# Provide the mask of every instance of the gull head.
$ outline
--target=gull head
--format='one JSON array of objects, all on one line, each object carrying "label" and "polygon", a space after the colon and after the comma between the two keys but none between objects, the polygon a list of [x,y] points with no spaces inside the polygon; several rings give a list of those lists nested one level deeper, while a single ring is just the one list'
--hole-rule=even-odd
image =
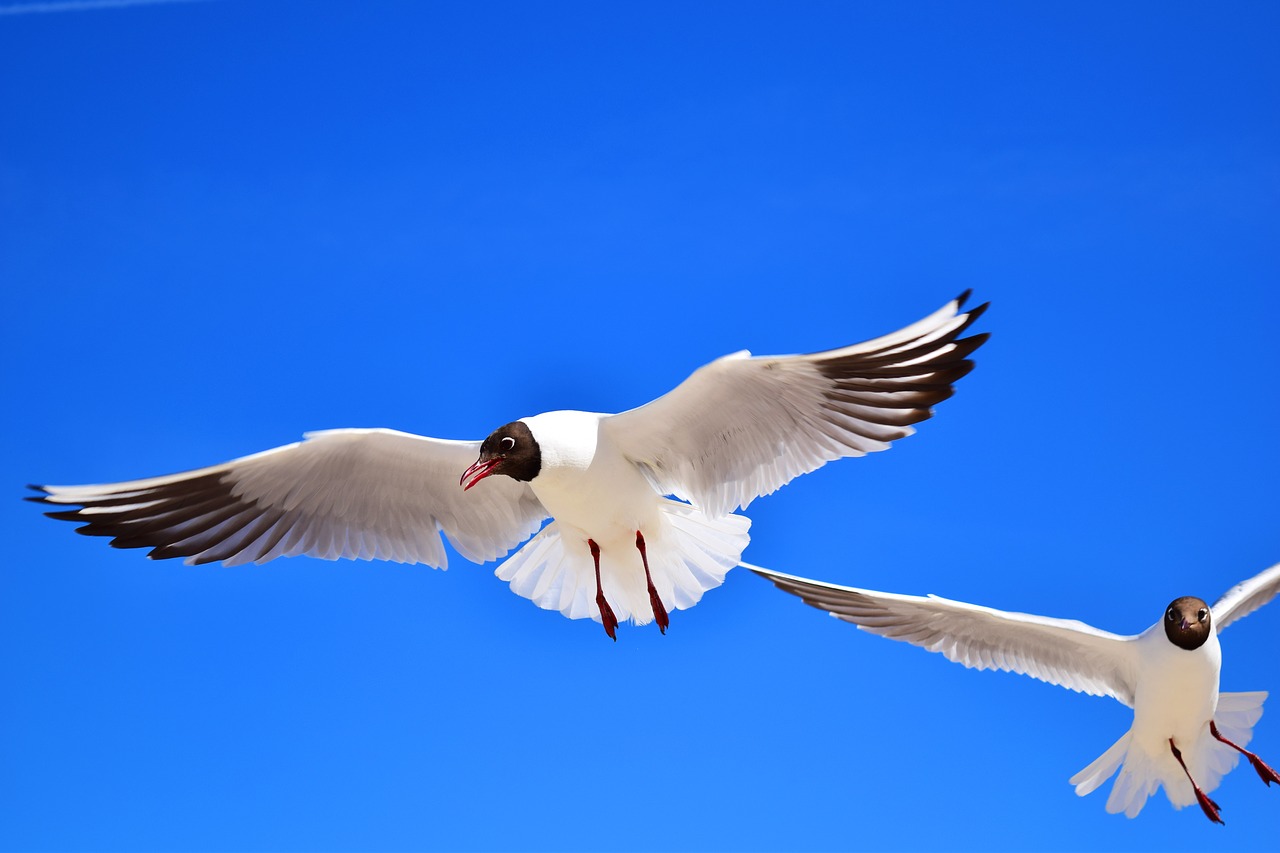
[{"label": "gull head", "polygon": [[1170,642],[1184,650],[1195,650],[1205,643],[1212,630],[1212,619],[1210,609],[1204,601],[1195,597],[1185,596],[1174,600],[1165,611],[1163,622],[1166,635]]},{"label": "gull head", "polygon": [[499,474],[526,482],[537,476],[541,468],[541,450],[528,426],[519,420],[500,427],[489,435],[481,445],[479,457],[461,476],[459,485],[468,490],[490,475]]}]

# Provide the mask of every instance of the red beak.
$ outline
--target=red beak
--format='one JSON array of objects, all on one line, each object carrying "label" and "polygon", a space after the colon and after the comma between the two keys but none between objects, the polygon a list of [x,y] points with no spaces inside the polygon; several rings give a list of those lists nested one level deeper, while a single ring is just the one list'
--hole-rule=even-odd
[{"label": "red beak", "polygon": [[501,460],[498,456],[486,459],[479,459],[474,463],[462,474],[459,483],[466,491],[491,474]]}]

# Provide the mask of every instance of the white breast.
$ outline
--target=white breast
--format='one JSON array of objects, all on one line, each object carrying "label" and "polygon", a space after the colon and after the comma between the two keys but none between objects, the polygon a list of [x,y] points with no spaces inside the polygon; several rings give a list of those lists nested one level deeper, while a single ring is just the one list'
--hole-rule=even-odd
[{"label": "white breast", "polygon": [[642,474],[600,430],[602,414],[574,411],[556,411],[523,419],[541,448],[541,470],[530,486],[551,515],[561,523],[602,544],[606,541],[621,541],[654,524],[658,513],[660,497]]},{"label": "white breast", "polygon": [[1138,637],[1140,669],[1135,695],[1133,734],[1154,752],[1166,749],[1168,738],[1172,737],[1182,743],[1193,743],[1216,711],[1221,663],[1221,649],[1215,630],[1202,646],[1194,650],[1184,650],[1168,641],[1160,622]]}]

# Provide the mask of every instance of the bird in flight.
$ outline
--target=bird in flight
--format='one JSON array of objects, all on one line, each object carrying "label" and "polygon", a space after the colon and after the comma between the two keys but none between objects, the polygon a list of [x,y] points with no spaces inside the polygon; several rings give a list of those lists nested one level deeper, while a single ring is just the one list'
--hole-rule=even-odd
[{"label": "bird in flight", "polygon": [[441,530],[461,556],[478,563],[498,559],[530,539],[495,570],[514,592],[568,617],[596,619],[613,640],[620,620],[668,628],[670,610],[691,607],[737,563],[748,541],[749,520],[733,511],[832,460],[885,449],[913,430],[974,366],[968,357],[988,336],[960,337],[987,306],[962,311],[968,291],[916,323],[871,341],[808,355],[752,357],[746,350],[714,360],[657,400],[618,415],[558,410],[512,421],[480,441],[443,440],[386,429],[341,429],[307,433],[304,440],[202,469],[159,477],[99,485],[35,486],[40,504],[76,507],[46,512],[53,518],[83,523],[80,534],[111,537],[115,548],[149,548],[150,558],[233,565],[304,554],[325,559],[381,559],[446,568]]},{"label": "bird in flight", "polygon": [[1197,802],[1209,820],[1223,824],[1217,804],[1207,796],[1244,755],[1265,783],[1280,782],[1276,771],[1247,749],[1267,692],[1219,693],[1221,650],[1218,635],[1225,627],[1271,601],[1280,591],[1280,563],[1231,588],[1211,608],[1200,598],[1185,596],[1173,600],[1156,623],[1139,635],[1121,636],[1097,629],[1082,622],[993,609],[937,597],[892,594],[824,583],[741,563],[811,605],[871,633],[917,645],[971,668],[1011,671],[1092,695],[1112,696],[1135,711],[1132,726],[1114,745],[1069,780],[1080,797],[1092,792],[1123,766],[1106,804],[1107,811],[1135,817],[1160,785],[1175,809]]}]

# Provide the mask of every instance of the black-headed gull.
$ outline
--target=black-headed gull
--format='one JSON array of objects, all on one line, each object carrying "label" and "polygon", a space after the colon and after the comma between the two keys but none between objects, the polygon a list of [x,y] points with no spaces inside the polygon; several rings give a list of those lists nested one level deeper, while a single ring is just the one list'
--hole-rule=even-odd
[{"label": "black-headed gull", "polygon": [[988,336],[959,337],[987,306],[961,312],[968,292],[901,331],[855,345],[808,355],[753,357],[743,350],[703,366],[671,392],[641,407],[615,415],[563,410],[527,417],[499,428],[482,442],[443,440],[384,429],[345,429],[308,433],[303,441],[194,471],[104,485],[32,486],[43,494],[30,500],[80,508],[47,513],[54,518],[86,523],[77,532],[110,537],[117,548],[150,548],[150,557],[232,565],[303,554],[326,559],[381,559],[446,567],[441,530],[461,555],[478,563],[500,558],[539,529],[548,516],[555,519],[495,570],[514,592],[571,618],[593,617],[614,639],[619,618],[668,627],[668,610],[690,608],[736,564],[748,540],[749,519],[730,512],[831,460],[883,450],[933,413],[930,407],[951,395],[953,383],[973,368],[968,357]]},{"label": "black-headed gull", "polygon": [[1230,589],[1211,608],[1198,597],[1180,597],[1169,604],[1160,620],[1139,635],[1123,636],[1102,631],[1081,622],[998,610],[936,597],[891,594],[824,583],[741,563],[785,591],[868,632],[918,645],[971,668],[1007,670],[1088,694],[1112,696],[1134,710],[1134,724],[1113,746],[1069,780],[1081,797],[1095,790],[1123,765],[1106,804],[1107,811],[1135,817],[1161,784],[1175,809],[1197,801],[1209,819],[1222,824],[1218,805],[1207,796],[1244,754],[1266,784],[1280,781],[1276,771],[1246,749],[1267,692],[1219,693],[1221,650],[1218,635],[1225,627],[1267,603],[1280,592],[1280,563]]}]

